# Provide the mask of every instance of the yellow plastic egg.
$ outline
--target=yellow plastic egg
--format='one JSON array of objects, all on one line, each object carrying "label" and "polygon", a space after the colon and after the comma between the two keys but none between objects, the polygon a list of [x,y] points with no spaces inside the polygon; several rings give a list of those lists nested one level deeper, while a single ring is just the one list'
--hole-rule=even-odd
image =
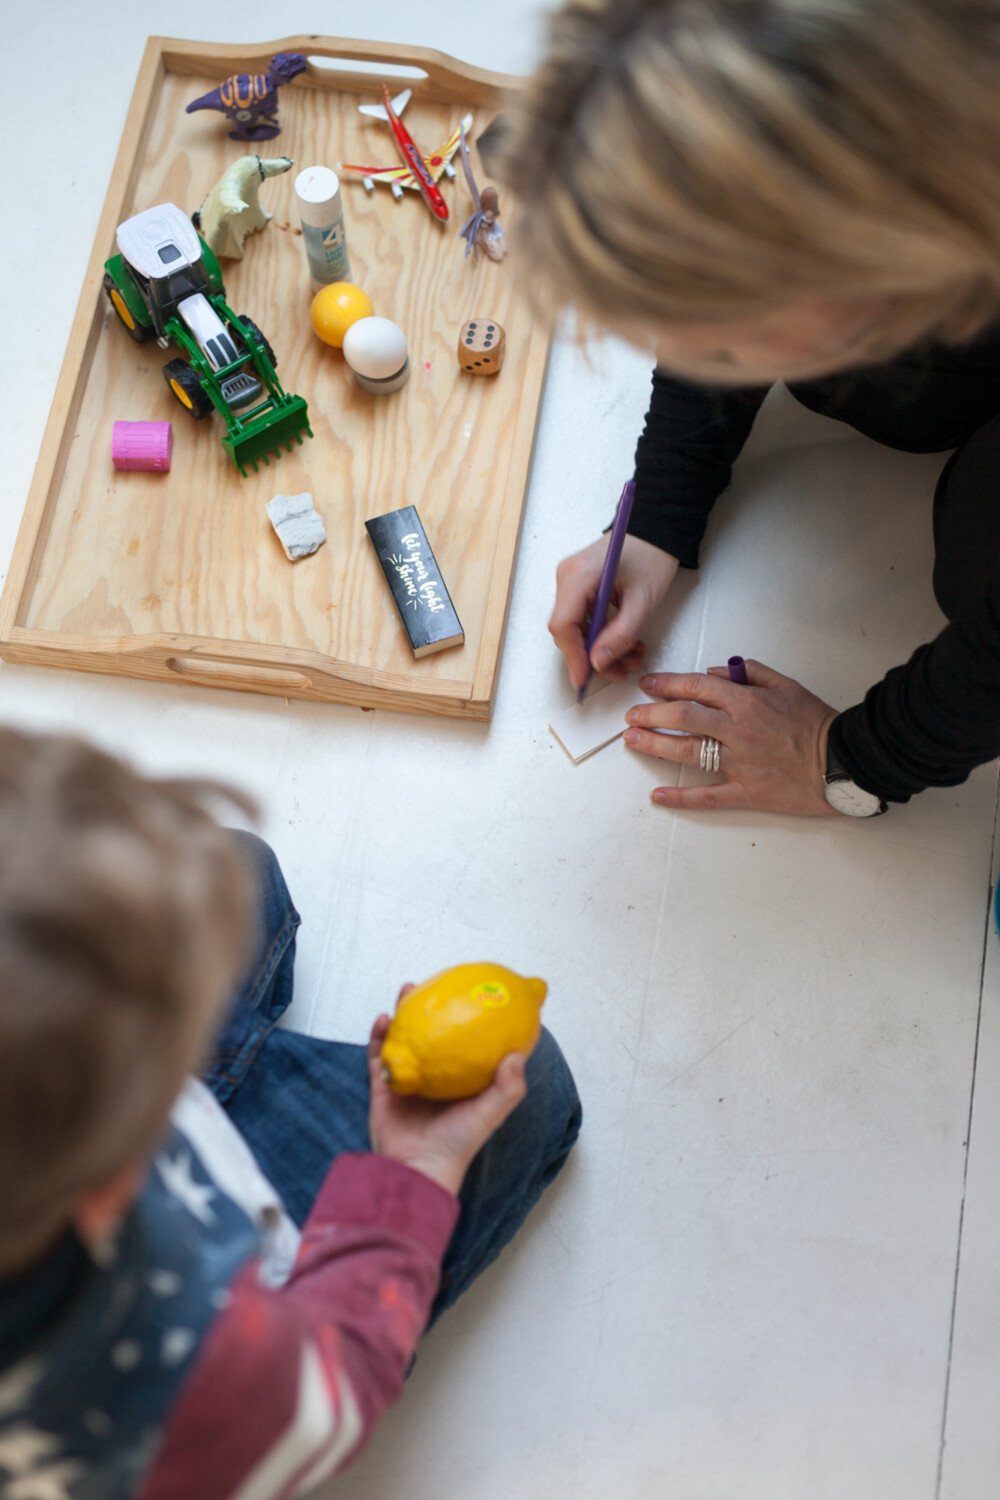
[{"label": "yellow plastic egg", "polygon": [[323,342],[338,348],[342,346],[346,332],[357,320],[373,316],[374,308],[368,294],[358,286],[345,282],[335,282],[321,288],[314,298],[311,307],[311,320],[314,331]]},{"label": "yellow plastic egg", "polygon": [[523,977],[500,965],[489,963],[459,965],[431,978],[400,1000],[381,1051],[382,1073],[393,1092],[438,1100],[453,1100],[473,1096],[489,1086],[500,1060],[511,1052],[531,1053],[541,1031],[540,1010],[548,990],[544,980]]}]

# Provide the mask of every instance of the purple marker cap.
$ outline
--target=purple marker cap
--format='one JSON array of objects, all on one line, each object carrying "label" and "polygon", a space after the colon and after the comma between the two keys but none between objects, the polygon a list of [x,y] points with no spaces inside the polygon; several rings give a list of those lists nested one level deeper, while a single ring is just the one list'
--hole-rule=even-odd
[{"label": "purple marker cap", "polygon": [[728,659],[728,668],[730,680],[734,683],[741,685],[749,685],[744,658],[736,654]]},{"label": "purple marker cap", "polygon": [[619,500],[587,634],[585,645],[588,661],[587,678],[578,692],[578,703],[582,700],[591,677],[590,652],[597,637],[605,625],[617,571],[635,496],[635,480],[629,480],[625,485]]}]

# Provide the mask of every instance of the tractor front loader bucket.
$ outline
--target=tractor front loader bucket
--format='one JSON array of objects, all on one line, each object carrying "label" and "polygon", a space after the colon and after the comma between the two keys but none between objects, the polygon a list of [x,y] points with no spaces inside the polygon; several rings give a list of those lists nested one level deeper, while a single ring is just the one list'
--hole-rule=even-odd
[{"label": "tractor front loader bucket", "polygon": [[259,461],[269,465],[271,454],[279,459],[283,448],[291,453],[293,441],[301,444],[304,436],[312,436],[306,400],[299,396],[287,396],[283,402],[255,415],[251,413],[246,420],[230,420],[228,431],[222,442],[240,473],[245,477],[248,464],[256,473]]}]

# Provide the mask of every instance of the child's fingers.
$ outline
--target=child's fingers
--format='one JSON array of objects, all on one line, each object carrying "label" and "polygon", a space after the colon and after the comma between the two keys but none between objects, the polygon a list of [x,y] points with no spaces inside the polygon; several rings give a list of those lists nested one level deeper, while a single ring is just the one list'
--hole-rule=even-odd
[{"label": "child's fingers", "polygon": [[369,1064],[378,1063],[381,1051],[390,1023],[390,1017],[382,1012],[373,1023],[368,1044],[367,1052]]},{"label": "child's fingers", "polygon": [[523,1099],[526,1093],[525,1065],[526,1060],[522,1053],[512,1053],[503,1058],[498,1066],[492,1084],[477,1098],[477,1112],[485,1140],[495,1132]]}]

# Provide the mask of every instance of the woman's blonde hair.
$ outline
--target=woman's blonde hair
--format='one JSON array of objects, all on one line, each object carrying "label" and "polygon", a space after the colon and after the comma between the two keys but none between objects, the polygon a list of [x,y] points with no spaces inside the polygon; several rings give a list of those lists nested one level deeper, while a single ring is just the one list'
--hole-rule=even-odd
[{"label": "woman's blonde hair", "polygon": [[122,762],[77,739],[0,729],[0,1269],[28,1255],[66,1225],[75,1199],[153,1151],[185,1074],[198,1064],[220,1010],[249,956],[251,883],[233,839],[203,807],[205,797],[220,792],[252,811],[245,799],[213,783],[149,780]]},{"label": "woman's blonde hair", "polygon": [[886,358],[930,332],[950,343],[967,340],[1000,314],[1000,3],[959,0],[571,0],[551,20],[545,57],[516,109],[501,172],[522,200],[518,234],[539,309],[558,310],[574,303],[586,321],[631,330],[756,317],[800,299],[885,298],[886,313],[850,360]]}]

